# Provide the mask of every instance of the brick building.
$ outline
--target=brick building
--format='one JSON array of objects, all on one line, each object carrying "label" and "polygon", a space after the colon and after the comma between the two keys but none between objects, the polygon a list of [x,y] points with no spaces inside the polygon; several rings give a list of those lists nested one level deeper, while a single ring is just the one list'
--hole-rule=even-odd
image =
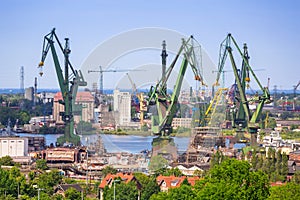
[{"label": "brick building", "polygon": [[[81,105],[82,107],[82,111],[81,115],[75,114],[74,115],[74,119],[75,123],[77,123],[82,120],[83,121],[88,122],[92,122],[94,119],[94,98],[90,92],[83,91],[85,92],[78,92],[76,98],[75,105]],[[64,111],[64,105],[60,104],[59,101],[63,100],[61,92],[57,92],[54,97],[53,110],[53,117],[57,124],[62,124],[63,122],[62,118],[59,113]]]}]

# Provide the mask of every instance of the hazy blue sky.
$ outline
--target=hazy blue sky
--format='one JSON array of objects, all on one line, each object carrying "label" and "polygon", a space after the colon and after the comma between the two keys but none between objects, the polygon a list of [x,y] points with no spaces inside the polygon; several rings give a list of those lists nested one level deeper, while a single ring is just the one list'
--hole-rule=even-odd
[{"label": "hazy blue sky", "polygon": [[[149,1],[134,0],[124,1],[111,1],[89,0],[84,1],[56,0],[47,1],[29,0],[2,0],[0,4],[0,64],[1,68],[0,79],[0,88],[20,88],[20,67],[25,66],[25,87],[33,86],[34,79],[38,74],[37,66],[40,60],[43,38],[54,26],[60,38],[69,37],[71,41],[71,60],[75,68],[79,68],[92,50],[102,42],[119,33],[133,29],[147,27],[158,27],[176,30],[187,35],[193,34],[216,64],[218,60],[219,46],[229,31],[241,45],[245,42],[249,45],[250,63],[253,68],[265,69],[256,73],[263,85],[267,85],[267,78],[270,77],[270,87],[277,85],[279,89],[291,89],[300,79],[300,68],[298,60],[300,56],[300,1],[294,0],[281,1],[277,0],[267,1],[257,0],[247,1],[229,0],[223,1],[219,0],[190,0],[184,1],[180,0],[164,1],[153,0]],[[39,88],[58,88],[57,80],[53,69],[46,73],[52,73],[52,80],[39,78]],[[48,60],[52,59],[49,55]]]}]

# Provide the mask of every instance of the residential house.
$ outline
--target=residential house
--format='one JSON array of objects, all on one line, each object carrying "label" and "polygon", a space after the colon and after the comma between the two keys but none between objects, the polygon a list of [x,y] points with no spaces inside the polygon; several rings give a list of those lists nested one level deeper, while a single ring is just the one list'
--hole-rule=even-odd
[{"label": "residential house", "polygon": [[[101,200],[103,200],[103,193],[105,186],[112,187],[115,182],[114,180],[116,179],[120,179],[122,182],[126,184],[130,182],[134,182],[135,183],[138,190],[139,191],[140,191],[142,186],[133,174],[129,173],[119,173],[115,174],[109,174],[103,179],[102,180],[99,186],[100,191],[100,195],[99,195]],[[140,194],[139,192],[138,199],[140,199]]]},{"label": "residential house", "polygon": [[63,195],[65,198],[65,193],[68,189],[73,188],[77,191],[81,193],[82,191],[83,193],[83,190],[79,184],[60,184],[62,185],[58,185],[55,189],[55,193]]},{"label": "residential house", "polygon": [[170,189],[180,187],[184,180],[187,179],[188,183],[192,186],[194,186],[196,182],[196,181],[200,179],[199,177],[188,177],[184,176],[178,177],[171,175],[173,176],[165,176],[159,175],[156,179],[161,191],[166,192]]}]

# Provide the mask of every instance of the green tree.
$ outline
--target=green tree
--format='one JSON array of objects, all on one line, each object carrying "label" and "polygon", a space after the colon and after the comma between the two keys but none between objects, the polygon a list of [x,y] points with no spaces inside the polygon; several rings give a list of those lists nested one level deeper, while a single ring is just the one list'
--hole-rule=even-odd
[{"label": "green tree", "polygon": [[45,159],[38,159],[40,160],[36,160],[36,168],[42,170],[47,170],[48,169],[47,162]]},{"label": "green tree", "polygon": [[295,184],[300,184],[300,171],[296,171],[293,176],[292,178],[292,182],[297,183]]},{"label": "green tree", "polygon": [[151,158],[149,166],[149,168],[151,171],[155,171],[154,172],[164,168],[166,168],[166,167],[168,163],[168,161],[161,155],[157,155],[152,157]]},{"label": "green tree", "polygon": [[19,118],[19,124],[24,125],[22,124],[29,123],[30,119],[30,115],[29,112],[25,111],[21,111],[17,113],[16,116],[18,120]]},{"label": "green tree", "polygon": [[102,171],[102,174],[104,177],[109,174],[116,174],[117,172],[118,171],[114,168],[110,166],[106,166]]},{"label": "green tree", "polygon": [[210,171],[207,177],[202,181],[197,182],[195,186],[195,190],[197,191],[197,199],[266,199],[269,194],[269,184],[268,177],[263,172],[259,171],[256,172],[250,171],[250,164],[245,161],[240,161],[233,159],[227,159],[219,165],[215,165]]},{"label": "green tree", "polygon": [[156,181],[156,177],[154,176],[148,176],[142,173],[134,173],[134,175],[138,181],[141,185],[141,199],[143,200],[147,200],[154,194],[158,193],[160,190],[160,189]]},{"label": "green tree", "polygon": [[216,165],[222,164],[220,163],[227,159],[221,151],[217,150],[217,151],[216,153],[212,155],[210,163],[211,168],[215,166]]},{"label": "green tree", "polygon": [[189,183],[187,178],[185,178],[182,183],[184,185],[190,185],[188,186],[192,185]]},{"label": "green tree", "polygon": [[282,157],[282,163],[281,170],[281,174],[284,178],[285,180],[289,171],[288,166],[288,157],[285,152],[283,152]]},{"label": "green tree", "polygon": [[195,191],[193,190],[191,186],[184,184],[177,188],[171,189],[168,193],[167,199],[173,200],[174,199],[190,200],[194,200],[196,197]]},{"label": "green tree", "polygon": [[146,124],[143,124],[141,127],[141,131],[148,131],[149,128],[148,127]]},{"label": "green tree", "polygon": [[65,200],[79,200],[83,199],[81,197],[81,192],[77,191],[76,189],[71,187],[72,188],[67,189],[65,192],[65,198],[66,196]]},{"label": "green tree", "polygon": [[15,164],[15,163],[11,157],[7,155],[8,156],[5,156],[1,158],[0,159],[0,166],[3,166],[1,165],[6,166],[14,166]]},{"label": "green tree", "polygon": [[[122,200],[130,200],[137,199],[138,195],[138,192],[137,187],[135,182],[123,183],[125,182],[115,182],[116,183],[113,183],[116,185],[109,188],[107,185],[104,189],[104,191],[103,196],[105,200],[113,200],[114,198],[114,190],[115,192],[115,199]],[[114,186],[115,187],[115,191],[114,188]]]},{"label": "green tree", "polygon": [[196,191],[192,189],[192,188],[190,185],[184,184],[177,188],[169,189],[168,192],[160,192],[157,194],[153,194],[155,195],[151,196],[150,200],[172,200],[176,199],[185,200],[192,200],[197,199],[196,196]]},{"label": "green tree", "polygon": [[282,155],[280,150],[278,150],[276,154],[276,173],[280,175],[282,171]]},{"label": "green tree", "polygon": [[258,164],[258,157],[256,149],[254,149],[252,153],[251,164],[253,170],[257,170]]},{"label": "green tree", "polygon": [[292,183],[288,183],[285,185],[271,187],[270,192],[270,196],[267,198],[270,200],[298,200],[300,196],[300,185],[298,184]]},{"label": "green tree", "polygon": [[164,172],[163,171],[162,175],[167,176],[171,176],[172,175],[178,177],[182,176],[183,175],[181,171],[176,167],[177,168],[165,169]]},{"label": "green tree", "polygon": [[42,188],[44,192],[51,196],[52,195],[54,191],[53,190],[54,186],[62,182],[62,177],[59,172],[58,170],[51,170],[50,172],[44,173],[38,176],[37,184],[38,188]]},{"label": "green tree", "polygon": [[94,133],[96,129],[92,126],[92,123],[83,121],[80,121],[77,125],[77,132],[80,134],[90,134]]},{"label": "green tree", "polygon": [[1,168],[0,169],[0,194],[11,194],[12,196],[17,197],[17,192],[18,184],[15,177],[8,171]]}]

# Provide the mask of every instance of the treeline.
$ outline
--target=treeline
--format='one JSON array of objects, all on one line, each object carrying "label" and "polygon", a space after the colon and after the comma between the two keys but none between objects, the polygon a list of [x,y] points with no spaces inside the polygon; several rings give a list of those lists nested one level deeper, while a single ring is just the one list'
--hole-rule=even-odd
[{"label": "treeline", "polygon": [[11,122],[11,126],[15,125],[18,120],[18,125],[22,125],[28,123],[31,117],[36,116],[51,115],[52,113],[53,102],[46,103],[44,104],[40,98],[35,104],[31,101],[26,99],[21,95],[13,94],[15,95],[6,95],[2,94],[1,96],[0,94],[0,103],[1,101],[0,110],[0,124],[3,127],[7,126],[9,120]]}]

